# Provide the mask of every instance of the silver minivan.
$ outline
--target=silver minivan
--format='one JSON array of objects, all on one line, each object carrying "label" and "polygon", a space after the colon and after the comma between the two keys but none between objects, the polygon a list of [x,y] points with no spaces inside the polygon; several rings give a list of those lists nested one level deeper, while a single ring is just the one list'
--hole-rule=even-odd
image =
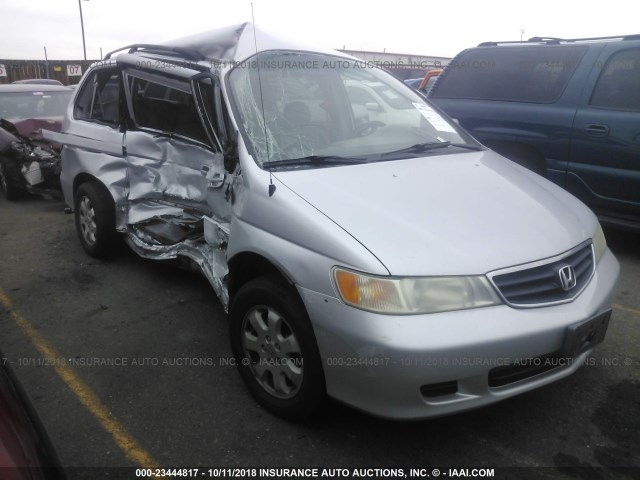
[{"label": "silver minivan", "polygon": [[402,419],[426,418],[479,407],[542,386],[575,372],[605,335],[611,313],[610,303],[620,268],[593,213],[573,196],[546,180],[485,148],[417,93],[386,72],[353,57],[293,42],[246,24],[157,45],[132,45],[113,53],[87,70],[75,93],[61,132],[47,136],[63,144],[61,181],[65,200],[74,212],[80,243],[91,256],[110,255],[121,237],[139,256],[162,261],[176,261],[202,272],[229,314],[231,343],[241,377],[260,404],[280,416],[299,420],[318,411],[328,396],[377,416]]}]

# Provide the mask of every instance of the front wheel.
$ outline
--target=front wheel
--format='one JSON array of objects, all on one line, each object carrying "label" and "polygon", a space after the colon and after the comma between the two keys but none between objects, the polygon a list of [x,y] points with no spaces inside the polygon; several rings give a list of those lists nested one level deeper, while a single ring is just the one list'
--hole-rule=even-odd
[{"label": "front wheel", "polygon": [[115,209],[113,199],[106,189],[96,183],[84,183],[78,189],[75,196],[75,219],[76,229],[82,246],[89,255],[96,257],[105,257],[114,251],[117,243],[115,227]]},{"label": "front wheel", "polygon": [[20,195],[22,193],[20,189],[15,186],[12,182],[11,177],[11,173],[10,168],[7,162],[2,158],[0,158],[0,189],[7,200],[16,200]]},{"label": "front wheel", "polygon": [[310,417],[319,411],[325,400],[325,380],[317,345],[311,324],[303,304],[294,290],[279,279],[272,277],[261,277],[246,284],[238,291],[230,310],[230,331],[232,348],[241,377],[256,400],[267,409],[283,418],[298,420]]}]

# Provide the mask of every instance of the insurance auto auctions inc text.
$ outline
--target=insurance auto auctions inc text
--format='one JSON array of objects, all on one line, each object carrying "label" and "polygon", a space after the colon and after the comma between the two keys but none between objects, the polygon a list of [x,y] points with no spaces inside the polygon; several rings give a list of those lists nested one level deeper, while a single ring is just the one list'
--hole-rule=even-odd
[{"label": "insurance auto auctions inc text", "polygon": [[254,471],[258,478],[374,478],[436,478],[441,476],[454,478],[471,477],[478,477],[491,478],[495,476],[494,468],[462,468],[458,469],[452,468],[443,470],[426,468],[353,468],[351,469],[343,468],[261,468]]}]

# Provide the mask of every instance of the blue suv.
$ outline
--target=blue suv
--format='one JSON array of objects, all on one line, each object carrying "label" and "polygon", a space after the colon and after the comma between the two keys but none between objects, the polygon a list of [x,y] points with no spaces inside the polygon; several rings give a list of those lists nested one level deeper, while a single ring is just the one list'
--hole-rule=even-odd
[{"label": "blue suv", "polygon": [[447,66],[429,94],[429,99],[453,118],[481,142],[504,156],[546,177],[565,188],[590,206],[604,223],[640,229],[640,35],[576,39],[541,38],[536,37],[524,42],[487,42],[461,52]]}]

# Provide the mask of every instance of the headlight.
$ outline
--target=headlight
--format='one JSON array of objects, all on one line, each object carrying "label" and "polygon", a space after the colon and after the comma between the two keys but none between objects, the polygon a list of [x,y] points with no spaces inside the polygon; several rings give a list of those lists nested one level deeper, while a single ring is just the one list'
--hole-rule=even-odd
[{"label": "headlight", "polygon": [[342,300],[349,305],[368,311],[387,314],[421,314],[484,307],[502,303],[485,276],[417,277],[404,278],[371,276],[335,267],[334,272],[335,284]]},{"label": "headlight", "polygon": [[593,242],[595,258],[597,264],[604,253],[607,247],[606,240],[601,226],[598,222],[598,225],[593,237]]}]

